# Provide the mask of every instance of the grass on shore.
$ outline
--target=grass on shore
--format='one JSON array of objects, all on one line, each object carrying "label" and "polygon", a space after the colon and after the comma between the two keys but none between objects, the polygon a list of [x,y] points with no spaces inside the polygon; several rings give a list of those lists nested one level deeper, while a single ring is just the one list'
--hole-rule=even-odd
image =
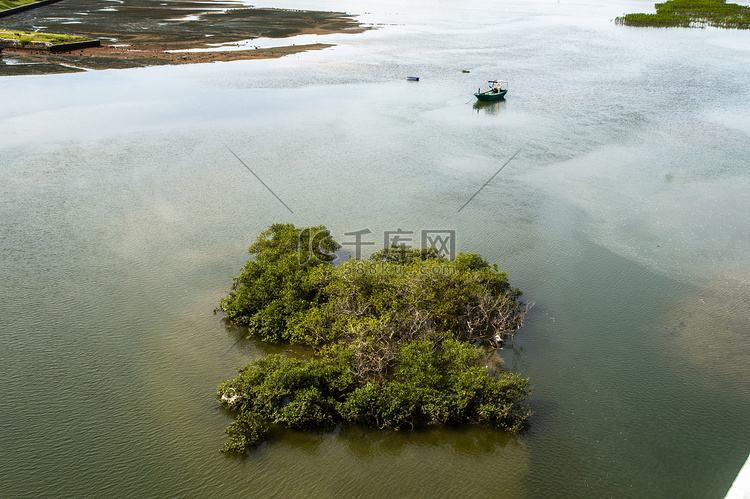
[{"label": "grass on shore", "polygon": [[18,40],[22,46],[34,42],[48,42],[53,44],[70,43],[85,41],[92,39],[83,36],[59,34],[31,32],[0,29],[0,39]]},{"label": "grass on shore", "polygon": [[615,23],[631,26],[662,27],[687,27],[699,25],[706,25],[723,28],[750,29],[750,7],[732,3],[726,3],[726,0],[669,0],[663,3],[655,3],[656,14],[637,13],[624,15],[615,19]]},{"label": "grass on shore", "polygon": [[29,4],[39,0],[0,0],[0,11]]}]

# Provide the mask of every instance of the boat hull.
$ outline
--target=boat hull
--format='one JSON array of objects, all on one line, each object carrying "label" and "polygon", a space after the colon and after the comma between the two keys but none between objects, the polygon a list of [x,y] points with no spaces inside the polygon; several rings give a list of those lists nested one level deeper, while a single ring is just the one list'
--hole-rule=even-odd
[{"label": "boat hull", "polygon": [[496,93],[489,92],[475,93],[475,97],[480,101],[486,102],[491,101],[496,101],[504,99],[506,92],[507,94],[507,88]]}]

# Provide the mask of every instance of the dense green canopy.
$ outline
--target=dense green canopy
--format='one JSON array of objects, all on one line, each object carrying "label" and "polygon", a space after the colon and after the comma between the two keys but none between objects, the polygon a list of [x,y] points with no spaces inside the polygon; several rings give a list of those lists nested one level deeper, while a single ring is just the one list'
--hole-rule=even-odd
[{"label": "dense green canopy", "polygon": [[306,361],[274,354],[241,367],[237,377],[218,386],[218,399],[237,416],[226,432],[231,436],[224,451],[242,451],[264,439],[270,423],[296,428],[327,427],[343,422],[395,429],[450,423],[477,423],[517,431],[523,427],[530,413],[522,403],[527,394],[527,379],[486,366],[487,348],[497,347],[521,328],[527,307],[520,302],[520,291],[511,288],[506,275],[475,254],[460,254],[451,262],[433,251],[393,247],[375,253],[369,261],[351,260],[335,267],[328,261],[339,246],[323,226],[299,229],[290,224],[276,224],[263,233],[248,251],[256,257],[247,263],[220,307],[229,321],[247,326],[249,333],[266,341],[285,341],[312,346],[317,356]]}]

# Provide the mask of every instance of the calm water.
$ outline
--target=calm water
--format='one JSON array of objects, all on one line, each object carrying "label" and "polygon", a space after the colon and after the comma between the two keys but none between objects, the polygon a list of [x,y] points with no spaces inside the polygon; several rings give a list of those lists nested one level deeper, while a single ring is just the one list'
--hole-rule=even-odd
[{"label": "calm water", "polygon": [[[713,30],[664,30],[615,27],[611,21],[617,14],[650,10],[650,2],[591,4],[466,1],[459,4],[435,0],[409,4],[378,2],[279,3],[270,6],[350,11],[381,30],[332,38],[337,48],[270,61],[0,79],[0,374],[0,497],[169,496],[634,497],[722,497],[750,451],[750,315],[747,308],[750,271],[750,33]],[[379,245],[384,231],[455,230],[458,250],[479,252],[508,271],[511,279],[536,304],[513,349],[502,352],[507,367],[532,378],[534,415],[530,430],[517,437],[475,428],[392,434],[352,428],[316,434],[281,431],[245,459],[226,458],[218,452],[230,419],[214,402],[215,386],[247,361],[280,348],[244,341],[212,312],[246,258],[245,249],[268,224],[287,221],[300,225],[325,223],[339,240],[352,240],[343,233],[368,228]],[[511,81],[507,102],[476,109],[471,92],[495,76]],[[231,147],[291,209],[287,210],[230,154]],[[518,155],[459,214],[459,208],[520,148]],[[421,75],[420,83],[405,82],[406,75]]]}]

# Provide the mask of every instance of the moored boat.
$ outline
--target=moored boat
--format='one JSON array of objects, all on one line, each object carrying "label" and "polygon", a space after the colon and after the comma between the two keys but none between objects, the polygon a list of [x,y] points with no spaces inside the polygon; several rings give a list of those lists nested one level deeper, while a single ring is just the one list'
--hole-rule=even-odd
[{"label": "moored boat", "polygon": [[501,80],[488,80],[489,89],[483,92],[480,87],[477,93],[474,94],[479,101],[495,101],[504,99],[507,92],[507,88],[508,86],[507,81]]}]

